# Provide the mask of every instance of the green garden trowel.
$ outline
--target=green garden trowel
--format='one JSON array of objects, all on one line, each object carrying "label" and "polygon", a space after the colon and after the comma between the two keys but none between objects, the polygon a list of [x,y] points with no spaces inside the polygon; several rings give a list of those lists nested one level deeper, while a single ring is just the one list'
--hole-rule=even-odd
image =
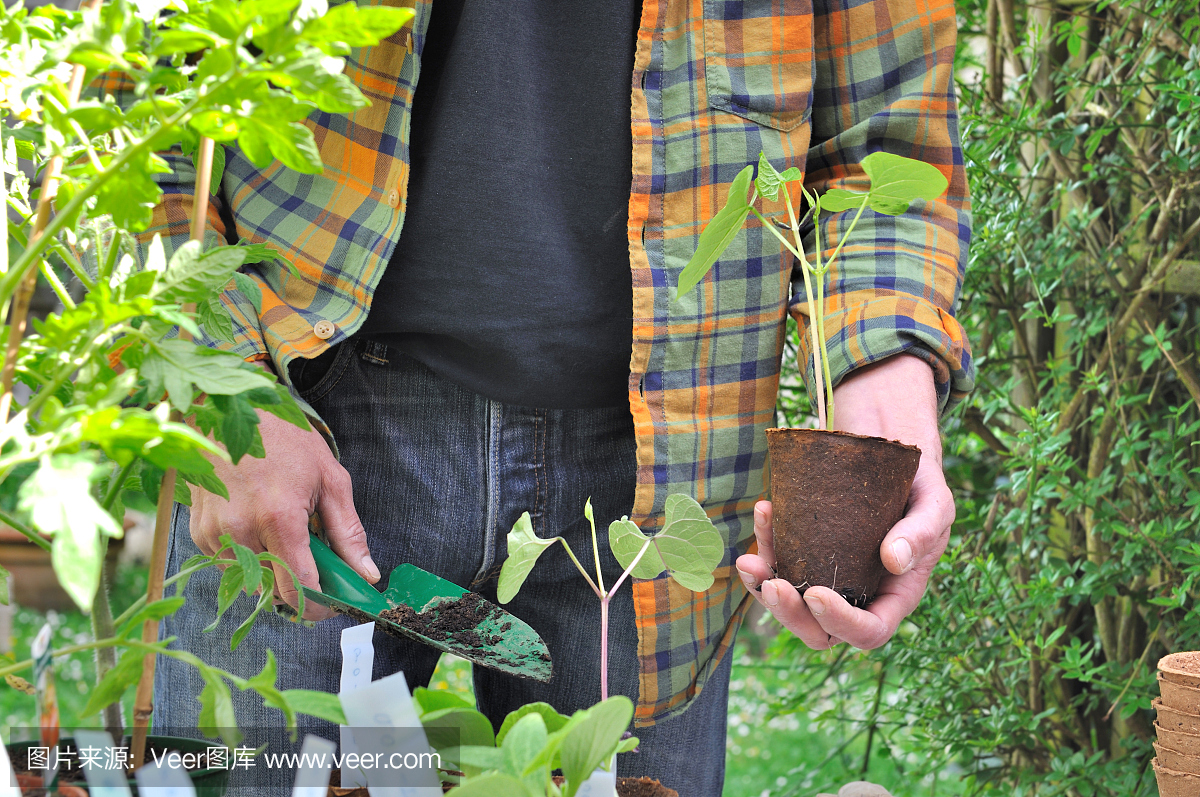
[{"label": "green garden trowel", "polygon": [[390,573],[387,589],[381,593],[357,573],[318,537],[310,533],[310,544],[323,592],[304,587],[305,598],[341,613],[366,621],[374,621],[380,629],[392,635],[406,637],[493,669],[544,682],[551,678],[551,660],[545,643],[528,624],[475,594],[447,580],[407,563],[400,564]]}]

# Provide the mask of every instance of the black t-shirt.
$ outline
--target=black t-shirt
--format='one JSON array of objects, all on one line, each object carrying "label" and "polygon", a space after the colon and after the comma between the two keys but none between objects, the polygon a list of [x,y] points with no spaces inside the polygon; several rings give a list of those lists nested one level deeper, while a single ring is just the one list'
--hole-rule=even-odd
[{"label": "black t-shirt", "polygon": [[630,85],[640,0],[589,3],[560,0],[439,0],[434,4],[413,105],[408,205],[401,237],[374,297],[362,335],[400,348],[443,376],[485,396],[511,404],[552,408],[615,407],[626,402],[631,344],[632,292],[626,228],[631,174]]}]

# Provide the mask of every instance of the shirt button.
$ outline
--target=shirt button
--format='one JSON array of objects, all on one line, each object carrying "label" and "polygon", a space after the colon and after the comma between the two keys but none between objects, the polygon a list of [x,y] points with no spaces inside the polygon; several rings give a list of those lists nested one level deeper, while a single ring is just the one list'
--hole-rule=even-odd
[{"label": "shirt button", "polygon": [[335,324],[327,320],[321,320],[314,325],[313,332],[320,340],[327,340],[333,336],[336,330]]},{"label": "shirt button", "polygon": [[392,189],[387,196],[387,203],[390,207],[395,208],[399,206],[399,193],[396,189]]}]

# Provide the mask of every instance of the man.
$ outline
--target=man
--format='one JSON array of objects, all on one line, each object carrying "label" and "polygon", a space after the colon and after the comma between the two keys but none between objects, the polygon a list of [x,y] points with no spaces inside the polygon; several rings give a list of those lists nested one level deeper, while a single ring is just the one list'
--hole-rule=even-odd
[{"label": "man", "polygon": [[[612,603],[610,685],[635,700],[640,753],[621,757],[621,774],[648,774],[689,796],[720,794],[731,646],[747,588],[810,647],[882,645],[917,604],[949,532],[954,507],[941,472],[937,414],[971,388],[972,366],[962,331],[953,317],[970,228],[951,83],[956,21],[950,1],[852,0],[825,3],[637,0],[588,5],[549,0],[419,2],[413,27],[348,59],[347,70],[374,104],[348,117],[310,117],[327,171],[315,178],[274,165],[260,171],[230,147],[221,198],[211,212],[211,239],[246,237],[273,245],[300,274],[272,265],[250,267],[264,294],[261,316],[234,290],[224,295],[237,327],[236,351],[275,370],[306,403],[321,432],[303,433],[263,414],[264,459],[217,466],[231,500],[199,492],[176,512],[168,571],[197,550],[214,551],[221,533],[285,558],[307,586],[318,584],[307,542],[309,516],[318,516],[335,551],[372,582],[406,560],[493,597],[506,533],[521,512],[530,510],[538,536],[564,535],[579,551],[587,538],[582,504],[590,495],[599,527],[626,513],[647,530],[657,524],[667,495],[684,491],[699,500],[729,543],[712,589],[696,595],[664,579],[636,583]],[[867,612],[852,608],[832,590],[812,587],[804,597],[771,573],[770,503],[764,501],[765,428],[772,421],[787,308],[804,323],[799,275],[771,235],[749,228],[694,293],[673,300],[671,289],[702,228],[724,201],[730,180],[762,150],[779,170],[797,165],[815,190],[862,180],[855,163],[882,149],[933,162],[951,179],[948,195],[895,219],[864,216],[829,282],[828,334],[839,428],[916,443],[924,452],[906,515],[880,550],[891,575]],[[598,700],[598,603],[563,557],[547,556],[509,608],[543,634],[554,658],[555,676],[547,686],[475,669],[479,706],[495,723],[516,706],[542,698],[566,713]],[[192,579],[187,607],[163,628],[209,662],[251,676],[272,649],[279,663],[280,687],[337,690],[339,617],[306,629],[271,616],[231,655],[226,631],[200,633],[214,612],[216,573]],[[194,727],[202,682],[192,669],[163,659],[158,668],[156,727]],[[376,678],[403,668],[412,687],[430,678],[437,652],[377,636]],[[191,164],[178,157],[155,230],[181,241],[189,211]],[[237,708],[243,726],[279,724],[279,713],[244,701]],[[287,785],[291,774],[254,770],[255,784]],[[220,627],[235,627],[250,608],[244,596]],[[279,579],[282,600],[296,603],[289,579]],[[606,580],[619,569],[605,550]]]}]

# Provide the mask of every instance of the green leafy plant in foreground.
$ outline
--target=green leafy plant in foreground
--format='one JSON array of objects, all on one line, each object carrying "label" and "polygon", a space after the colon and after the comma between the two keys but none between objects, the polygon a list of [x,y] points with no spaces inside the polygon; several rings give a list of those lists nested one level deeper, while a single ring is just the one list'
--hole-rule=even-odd
[{"label": "green leafy plant in foreground", "polygon": [[[815,394],[820,429],[830,428],[834,424],[833,387],[829,370],[824,319],[825,277],[867,208],[884,215],[900,215],[917,199],[933,200],[946,191],[949,182],[937,168],[929,164],[889,153],[877,152],[863,158],[862,167],[871,184],[865,193],[836,188],[815,196],[803,186],[803,175],[796,166],[779,173],[761,153],[756,177],[752,165],[746,166],[732,182],[725,205],[703,229],[695,252],[680,274],[675,295],[684,296],[699,283],[732,242],[751,214],[800,262],[809,313],[815,384]],[[819,223],[815,224],[814,258],[811,262],[805,254],[799,227],[811,216],[817,222],[822,211],[839,212],[851,210],[857,211],[827,259],[823,259]],[[763,215],[754,205],[759,196],[776,202],[781,196],[785,205],[791,242],[778,228],[773,220]],[[793,183],[799,188],[809,206],[803,217],[798,217],[790,194]]]},{"label": "green leafy plant in foreground", "polygon": [[[157,641],[157,621],[180,607],[182,598],[161,599],[161,569],[145,602],[113,620],[101,577],[106,541],[121,534],[125,501],[160,503],[157,538],[164,534],[172,498],[189,504],[188,483],[227,497],[211,461],[265,455],[257,426],[260,409],[306,428],[305,417],[286,389],[238,355],[192,342],[193,335],[229,342],[234,324],[217,296],[235,289],[260,308],[261,285],[244,267],[276,257],[266,245],[205,246],[200,242],[209,187],[220,183],[226,141],[260,167],[277,160],[288,168],[316,175],[323,169],[312,133],[301,121],[311,112],[346,113],[369,103],[342,71],[349,49],[377,44],[412,18],[412,9],[326,5],[322,0],[198,0],[137,3],[89,0],[80,11],[0,6],[0,203],[7,212],[7,234],[0,237],[0,302],[6,313],[0,399],[0,494],[10,498],[0,519],[51,553],[56,575],[68,593],[93,618],[94,641],[54,651],[96,649],[99,682],[88,711],[116,701],[160,653],[192,662],[205,677],[203,729],[236,728],[229,686],[255,690],[293,725],[295,710],[336,719],[327,697],[275,691],[274,662],[252,679],[241,679]],[[160,152],[190,153],[197,168],[192,241],[171,251],[160,239],[138,243],[164,193],[154,177],[170,170]],[[253,617],[269,604],[279,559],[226,542],[221,552],[235,555],[221,582],[219,601],[222,614],[239,594],[259,592]],[[52,290],[61,309],[28,323],[30,299],[39,278]],[[215,556],[192,559],[177,580],[218,562]],[[135,738],[149,716],[139,686]],[[106,725],[119,737],[122,723],[119,709],[106,712]],[[32,162],[40,178],[37,187],[26,177],[19,160]],[[121,102],[99,90],[80,92],[92,83],[120,92]],[[6,676],[31,666],[23,661],[0,669]],[[250,627],[246,623],[232,635],[235,647]]]},{"label": "green leafy plant in foreground", "polygon": [[[597,768],[610,766],[615,754],[635,749],[638,738],[624,736],[633,715],[632,701],[623,696],[615,696],[566,717],[545,702],[529,703],[510,713],[495,734],[489,720],[464,699],[452,693],[418,688],[412,693],[428,738],[445,763],[450,763],[463,773],[462,783],[450,793],[464,797],[472,795],[527,797],[572,797]],[[552,771],[561,769],[563,780],[561,787],[552,779]]]}]

